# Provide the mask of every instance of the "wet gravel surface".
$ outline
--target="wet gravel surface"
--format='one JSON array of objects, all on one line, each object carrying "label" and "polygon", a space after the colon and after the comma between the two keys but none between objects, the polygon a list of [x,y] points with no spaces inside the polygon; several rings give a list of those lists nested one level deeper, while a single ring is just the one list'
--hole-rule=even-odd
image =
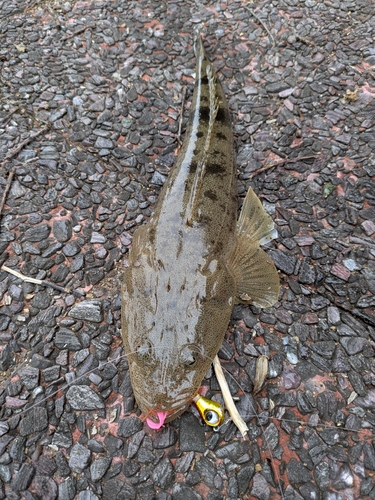
[{"label": "wet gravel surface", "polygon": [[[66,288],[65,292],[23,281],[2,270],[0,276],[0,499],[139,499],[143,500],[300,499],[342,500],[375,498],[375,349],[375,14],[369,0],[327,1],[276,0],[259,5],[243,2],[152,1],[61,2],[0,0],[0,197],[6,189],[9,172],[15,172],[1,217],[0,262],[29,276]],[[233,116],[241,197],[251,184],[276,222],[280,237],[266,248],[279,269],[282,288],[279,302],[268,311],[236,305],[220,356],[240,412],[251,430],[244,441],[229,420],[217,433],[202,424],[194,407],[159,432],[153,432],[138,418],[121,341],[119,279],[135,228],[149,218],[174,159],[183,89],[187,88],[184,125],[192,93],[195,60],[192,47],[192,30],[202,23],[206,47],[223,82]],[[268,378],[260,394],[252,395],[256,361],[259,355],[269,356]],[[216,378],[210,372],[202,383],[209,397],[220,399]],[[39,136],[22,146],[23,141],[40,131]],[[256,173],[262,167],[277,163],[275,167]]]}]

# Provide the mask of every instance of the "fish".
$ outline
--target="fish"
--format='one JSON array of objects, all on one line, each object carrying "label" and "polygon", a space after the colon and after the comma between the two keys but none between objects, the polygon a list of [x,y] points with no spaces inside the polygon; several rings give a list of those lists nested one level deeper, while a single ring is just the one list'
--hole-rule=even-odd
[{"label": "fish", "polygon": [[269,307],[277,303],[280,287],[278,273],[271,259],[260,246],[276,236],[272,219],[265,211],[259,199],[251,188],[247,192],[238,220],[237,172],[231,118],[223,88],[205,51],[202,39],[199,33],[195,38],[196,71],[194,92],[185,137],[173,167],[162,189],[154,211],[147,223],[137,228],[134,233],[122,284],[122,338],[129,365],[131,383],[136,401],[148,425],[156,429],[180,416],[198,395],[201,383],[224,339],[235,303],[252,304],[259,307]]}]

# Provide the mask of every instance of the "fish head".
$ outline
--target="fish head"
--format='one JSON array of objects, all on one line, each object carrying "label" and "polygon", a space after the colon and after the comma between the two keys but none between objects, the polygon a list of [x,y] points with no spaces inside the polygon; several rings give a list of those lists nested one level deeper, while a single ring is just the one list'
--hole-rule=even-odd
[{"label": "fish head", "polygon": [[196,395],[206,371],[212,360],[206,360],[199,347],[193,344],[188,344],[180,346],[163,347],[153,344],[152,335],[148,335],[146,339],[139,339],[134,345],[134,353],[128,355],[129,367],[133,390],[137,403],[151,428],[159,428],[164,422],[168,422],[176,418],[186,410]]}]

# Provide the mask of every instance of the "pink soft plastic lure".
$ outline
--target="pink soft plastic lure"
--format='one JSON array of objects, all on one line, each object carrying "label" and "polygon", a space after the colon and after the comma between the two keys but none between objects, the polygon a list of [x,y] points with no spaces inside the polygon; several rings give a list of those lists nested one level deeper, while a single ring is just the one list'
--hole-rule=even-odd
[{"label": "pink soft plastic lure", "polygon": [[159,421],[158,423],[155,422],[149,418],[146,419],[146,421],[148,425],[151,429],[160,429],[163,425],[166,417],[168,413],[167,411],[163,412],[157,412],[157,414]]}]

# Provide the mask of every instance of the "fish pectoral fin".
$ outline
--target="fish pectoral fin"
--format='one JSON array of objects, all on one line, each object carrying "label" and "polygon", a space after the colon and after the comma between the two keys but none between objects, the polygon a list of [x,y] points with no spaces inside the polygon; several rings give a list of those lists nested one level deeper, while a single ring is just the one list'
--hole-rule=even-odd
[{"label": "fish pectoral fin", "polygon": [[279,276],[274,264],[270,257],[260,248],[258,242],[253,240],[248,236],[242,233],[238,237],[237,244],[230,267],[237,282],[237,293],[235,299],[236,303],[251,304],[263,308],[270,307],[276,303],[278,299],[280,288]]},{"label": "fish pectoral fin", "polygon": [[253,304],[259,307],[270,307],[277,302],[280,289],[280,285],[278,273],[272,260],[259,246],[268,242],[277,235],[272,219],[265,211],[259,199],[251,188],[249,188],[237,224],[237,243],[230,266],[237,283],[237,290],[236,303]]},{"label": "fish pectoral fin", "polygon": [[261,245],[267,243],[278,235],[271,218],[265,211],[261,202],[251,187],[250,187],[245,198],[237,225],[237,233],[240,237],[243,234],[248,236],[252,240],[257,242]]}]

